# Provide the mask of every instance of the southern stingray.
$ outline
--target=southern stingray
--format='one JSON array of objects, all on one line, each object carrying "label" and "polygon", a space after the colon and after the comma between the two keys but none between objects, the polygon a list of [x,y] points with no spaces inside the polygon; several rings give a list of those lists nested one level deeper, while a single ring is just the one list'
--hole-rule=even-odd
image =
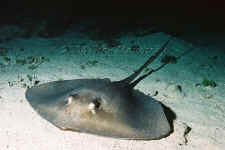
[{"label": "southern stingray", "polygon": [[159,139],[166,136],[171,132],[171,128],[160,103],[156,100],[134,89],[135,86],[143,79],[167,64],[167,62],[163,63],[160,67],[151,70],[138,78],[136,77],[161,54],[169,42],[169,39],[162,47],[158,49],[156,53],[152,56],[136,71],[125,79],[118,81],[110,81],[110,79],[80,79],[57,81],[46,83],[28,88],[26,92],[26,98],[34,109],[36,111],[40,114],[40,116],[47,120],[62,130],[69,130],[93,134],[103,136],[125,139],[141,139],[145,140],[154,139]]}]

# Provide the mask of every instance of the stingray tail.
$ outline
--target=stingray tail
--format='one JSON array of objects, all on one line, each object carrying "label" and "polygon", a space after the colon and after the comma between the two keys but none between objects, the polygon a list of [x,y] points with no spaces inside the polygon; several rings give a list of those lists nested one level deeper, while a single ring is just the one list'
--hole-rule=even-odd
[{"label": "stingray tail", "polygon": [[165,44],[160,48],[159,48],[155,54],[156,55],[151,56],[141,67],[128,77],[118,82],[125,84],[126,85],[130,85],[128,86],[133,88],[138,82],[139,82],[146,77],[152,73],[158,70],[164,66],[165,65],[163,65],[158,68],[154,70],[148,71],[150,72],[142,76],[132,83],[131,83],[142,71],[144,69],[156,59],[163,51],[168,44],[170,40],[171,39],[167,40]]}]

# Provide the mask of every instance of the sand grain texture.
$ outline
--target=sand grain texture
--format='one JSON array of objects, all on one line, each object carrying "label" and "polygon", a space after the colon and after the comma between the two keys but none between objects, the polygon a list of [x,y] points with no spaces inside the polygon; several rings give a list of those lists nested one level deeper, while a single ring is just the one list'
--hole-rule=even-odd
[{"label": "sand grain texture", "polygon": [[[150,77],[141,82],[136,88],[147,94],[153,95],[157,89],[158,93],[154,98],[171,108],[177,114],[177,119],[174,123],[174,132],[167,137],[160,140],[146,141],[123,140],[101,137],[86,134],[60,130],[39,116],[31,107],[24,96],[25,90],[22,84],[32,85],[34,81],[30,82],[27,78],[27,74],[34,76],[42,83],[49,81],[64,79],[93,78],[110,78],[113,80],[119,80],[127,76],[147,59],[151,53],[143,48],[148,48],[157,49],[169,37],[166,34],[158,33],[136,39],[133,37],[122,37],[120,40],[122,44],[120,48],[115,48],[114,52],[99,53],[93,52],[92,46],[96,46],[95,42],[85,39],[73,37],[65,35],[62,37],[51,39],[32,38],[30,39],[15,39],[6,43],[1,43],[0,47],[6,47],[11,48],[6,55],[11,58],[10,64],[6,64],[0,70],[0,150],[70,150],[74,149],[79,150],[147,150],[151,149],[158,150],[197,150],[201,149],[208,150],[224,150],[225,144],[225,101],[224,97],[225,81],[225,63],[221,60],[225,60],[225,56],[219,48],[211,46],[205,47],[198,46],[194,47],[196,50],[180,59],[177,64],[172,64],[155,73]],[[51,60],[43,63],[33,70],[28,69],[29,64],[24,65],[16,64],[16,59],[27,57],[28,56],[43,56]],[[176,54],[181,53],[193,45],[178,39],[174,38],[168,47],[167,52]],[[211,88],[195,85],[201,82],[203,77],[207,77],[214,80],[219,86]],[[138,53],[127,50],[129,40],[137,40],[140,45],[141,51]],[[176,87],[166,90],[167,85],[181,85],[185,96],[177,91]],[[71,46],[71,52],[65,52],[63,46]],[[184,136],[185,131],[187,127],[191,128],[191,132]],[[84,41],[88,43],[84,48],[78,45]],[[213,56],[218,56],[218,60],[209,59]],[[155,61],[152,66],[157,66],[160,61]],[[25,48],[23,52],[17,50],[21,48]],[[79,50],[86,48],[87,52]],[[22,77],[25,81],[19,81]],[[8,82],[14,85],[10,87]],[[97,63],[92,62],[97,59]],[[0,62],[4,61],[1,57]]]}]

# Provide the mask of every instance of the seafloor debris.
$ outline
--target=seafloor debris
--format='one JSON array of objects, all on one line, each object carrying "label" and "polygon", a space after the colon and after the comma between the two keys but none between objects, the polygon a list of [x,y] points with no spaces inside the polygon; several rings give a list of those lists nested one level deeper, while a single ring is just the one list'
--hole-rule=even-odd
[{"label": "seafloor debris", "polygon": [[181,85],[175,84],[170,84],[164,89],[166,89],[166,93],[164,93],[164,96],[168,98],[182,98],[186,96],[186,95],[183,90]]},{"label": "seafloor debris", "polygon": [[87,61],[85,64],[81,64],[80,67],[82,69],[86,69],[86,67],[91,67],[96,66],[99,62],[96,60],[91,60]]},{"label": "seafloor debris", "polygon": [[217,85],[215,81],[214,80],[210,80],[206,78],[204,78],[201,84],[205,87],[210,87],[215,88]]},{"label": "seafloor debris", "polygon": [[174,122],[174,135],[177,140],[178,145],[180,146],[187,145],[189,141],[189,135],[192,129],[192,128],[185,123],[177,120],[175,121]]},{"label": "seafloor debris", "polygon": [[19,76],[18,75],[17,80],[13,81],[8,81],[8,83],[9,87],[18,86],[24,88],[28,88],[35,85],[37,85],[41,82],[37,79],[37,76],[35,74],[33,75],[28,74],[24,77]]},{"label": "seafloor debris", "polygon": [[26,57],[22,59],[16,59],[16,64],[25,65],[29,65],[28,68],[29,69],[33,70],[39,67],[42,63],[47,62],[51,61],[50,60],[50,59],[43,56],[29,56],[27,57]]},{"label": "seafloor debris", "polygon": [[5,56],[8,52],[9,48],[4,47],[0,47],[0,56]]},{"label": "seafloor debris", "polygon": [[162,63],[169,63],[176,64],[177,62],[177,57],[168,55],[165,55],[161,60]]}]

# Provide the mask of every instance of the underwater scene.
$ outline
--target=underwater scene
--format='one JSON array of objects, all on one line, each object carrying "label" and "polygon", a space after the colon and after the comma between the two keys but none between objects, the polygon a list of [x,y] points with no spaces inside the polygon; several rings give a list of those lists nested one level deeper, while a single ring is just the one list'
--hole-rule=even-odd
[{"label": "underwater scene", "polygon": [[12,23],[0,23],[0,150],[73,150],[89,150],[147,150],[151,149],[158,150],[172,150],[176,149],[185,150],[224,150],[225,144],[225,31],[215,32],[205,32],[200,25],[187,25],[179,28],[170,24],[165,26],[158,23],[145,22],[137,19],[135,23],[123,18],[118,20],[105,17],[86,17],[68,18],[62,23],[58,24],[57,19],[24,17],[15,19]]}]

